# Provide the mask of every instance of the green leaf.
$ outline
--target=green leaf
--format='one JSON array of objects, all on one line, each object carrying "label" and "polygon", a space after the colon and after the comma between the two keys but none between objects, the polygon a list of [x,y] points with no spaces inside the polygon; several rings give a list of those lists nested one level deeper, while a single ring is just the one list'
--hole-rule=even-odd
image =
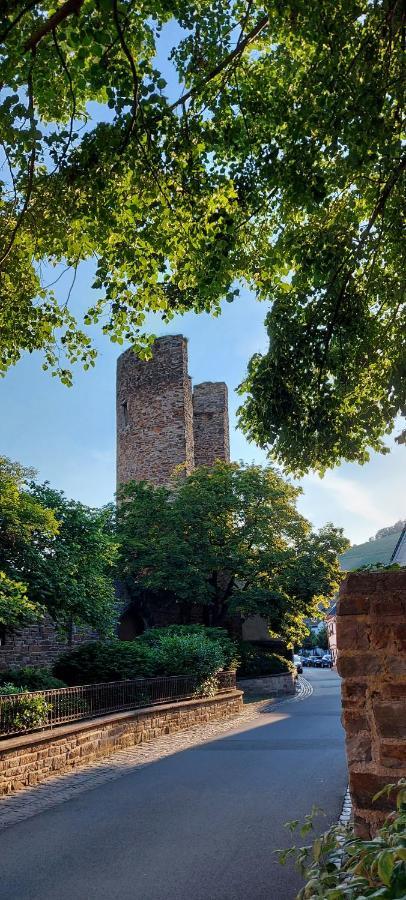
[{"label": "green leaf", "polygon": [[381,879],[384,883],[386,885],[389,887],[391,883],[391,878],[395,862],[394,857],[392,852],[388,850],[384,850],[383,852],[378,855],[377,862],[378,872]]}]

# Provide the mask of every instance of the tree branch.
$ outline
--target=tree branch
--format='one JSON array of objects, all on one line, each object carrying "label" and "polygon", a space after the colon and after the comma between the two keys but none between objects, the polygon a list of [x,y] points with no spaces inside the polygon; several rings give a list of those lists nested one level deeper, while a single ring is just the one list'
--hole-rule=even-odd
[{"label": "tree branch", "polygon": [[24,46],[25,51],[35,51],[42,38],[54,31],[56,27],[68,17],[73,14],[78,15],[83,4],[84,0],[65,0],[65,3],[38,28],[27,41]]},{"label": "tree branch", "polygon": [[30,2],[27,6],[22,9],[11,23],[7,26],[5,30],[0,36],[0,43],[3,43],[22,18],[38,4],[38,0],[33,0],[33,2]]},{"label": "tree branch", "polygon": [[[406,167],[406,156],[404,156],[387,181],[383,190],[363,232],[359,240],[356,248],[354,262],[358,257],[377,219],[383,212],[387,201],[398,180],[401,176]],[[328,327],[324,346],[323,357],[319,369],[319,390],[321,382],[321,376],[325,365],[330,344],[336,323],[341,304],[344,297],[347,286],[351,278],[352,270],[348,270],[345,274],[342,285],[335,303],[332,317]]]},{"label": "tree branch", "polygon": [[253,42],[258,35],[266,28],[269,23],[269,16],[267,15],[261,18],[256,26],[246,35],[244,39],[238,42],[234,50],[221,60],[210,73],[196,85],[190,89],[187,93],[183,95],[168,108],[172,110],[183,104],[197,93],[219,74],[237,57],[242,54],[248,45]]},{"label": "tree branch", "polygon": [[[13,245],[17,234],[21,226],[29,205],[31,197],[33,185],[36,154],[36,144],[35,135],[33,135],[32,144],[28,167],[28,183],[27,190],[23,206],[18,216],[9,241],[0,259],[0,272],[13,247]],[[29,102],[29,114],[32,132],[35,128],[34,106],[32,76],[32,65],[27,79],[27,87]]]},{"label": "tree branch", "polygon": [[135,125],[138,107],[138,100],[139,80],[136,69],[134,59],[126,42],[119,18],[117,6],[117,0],[113,0],[113,14],[115,25],[122,50],[128,60],[131,72],[133,83],[133,101],[132,106],[131,119],[120,148],[121,151],[124,150],[128,143]]},{"label": "tree branch", "polygon": [[72,78],[65,59],[58,43],[55,30],[53,30],[52,35],[57,54],[60,60],[62,68],[67,78],[71,97],[71,113],[68,137],[60,157],[54,169],[50,174],[54,174],[60,167],[67,154],[70,145],[72,140],[74,121],[76,113],[76,98],[73,86]]}]

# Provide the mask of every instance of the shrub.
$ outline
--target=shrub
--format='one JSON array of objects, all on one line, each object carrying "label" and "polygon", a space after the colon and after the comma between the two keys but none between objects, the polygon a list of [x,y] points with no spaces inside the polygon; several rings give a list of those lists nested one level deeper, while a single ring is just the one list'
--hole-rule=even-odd
[{"label": "shrub", "polygon": [[[383,900],[403,900],[406,896],[406,778],[396,784],[389,785],[374,798],[384,793],[397,792],[396,807],[372,840],[361,840],[356,837],[352,827],[336,825],[315,841],[311,847],[293,847],[286,851],[279,851],[279,859],[283,863],[292,856],[306,879],[306,885],[297,896],[297,900],[361,900],[376,898]],[[302,836],[312,829],[314,816],[310,813],[301,829]],[[294,832],[299,822],[295,821],[286,825]]]},{"label": "shrub", "polygon": [[50,706],[41,695],[32,695],[25,693],[20,693],[18,687],[9,684],[3,685],[0,689],[0,697],[3,697],[1,712],[1,725],[3,733],[21,732],[40,727],[47,724]]},{"label": "shrub", "polygon": [[16,669],[10,669],[0,673],[0,686],[9,683],[19,686],[28,691],[32,691],[61,688],[66,686],[65,682],[55,677],[48,668],[39,668],[29,666]]},{"label": "shrub", "polygon": [[166,629],[155,629],[132,641],[124,642],[117,640],[106,643],[100,641],[82,645],[63,655],[54,666],[53,673],[70,685],[97,683],[142,677],[181,675],[196,675],[199,685],[225,667],[225,658],[219,642],[207,640],[198,633],[188,634],[176,633]]},{"label": "shrub", "polygon": [[196,675],[200,684],[223,669],[225,665],[225,658],[220,644],[213,641],[208,641],[198,634],[173,634],[161,635],[159,642],[151,648],[156,654],[156,675]]},{"label": "shrub", "polygon": [[238,647],[235,641],[231,639],[226,629],[213,627],[208,627],[198,624],[192,625],[173,625],[162,628],[151,628],[138,638],[142,642],[152,645],[160,642],[162,636],[174,635],[181,636],[198,636],[203,640],[216,643],[220,646],[224,657],[224,666],[227,668],[236,668],[240,660],[240,656]]},{"label": "shrub", "polygon": [[294,671],[293,663],[281,656],[273,653],[267,650],[248,643],[241,642],[240,647],[241,663],[238,669],[238,675],[241,677],[257,677],[276,674],[282,674]]},{"label": "shrub", "polygon": [[21,687],[19,687],[14,684],[10,682],[6,682],[0,686],[0,696],[6,696],[21,693],[24,689]]},{"label": "shrub", "polygon": [[138,641],[124,641],[114,640],[107,643],[96,641],[82,645],[62,655],[53,668],[53,674],[69,685],[75,685],[108,682],[137,677],[149,677],[155,675],[154,653],[152,649]]}]

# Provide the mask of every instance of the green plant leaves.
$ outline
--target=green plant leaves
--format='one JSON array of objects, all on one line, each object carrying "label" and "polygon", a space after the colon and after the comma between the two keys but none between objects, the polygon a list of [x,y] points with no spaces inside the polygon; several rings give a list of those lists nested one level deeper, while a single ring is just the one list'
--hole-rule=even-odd
[{"label": "green plant leaves", "polygon": [[[367,841],[355,838],[352,829],[336,825],[314,842],[312,856],[314,861],[306,864],[306,856],[295,848],[283,852],[286,858],[296,857],[296,862],[300,870],[305,866],[306,885],[299,894],[297,900],[348,900],[367,900],[367,898],[386,898],[386,900],[404,900],[406,894],[406,822],[403,813],[394,811],[380,829],[373,840]],[[377,796],[396,794],[398,798],[404,792],[404,778],[396,784],[387,785]],[[313,813],[306,817],[307,822],[313,821]]]}]

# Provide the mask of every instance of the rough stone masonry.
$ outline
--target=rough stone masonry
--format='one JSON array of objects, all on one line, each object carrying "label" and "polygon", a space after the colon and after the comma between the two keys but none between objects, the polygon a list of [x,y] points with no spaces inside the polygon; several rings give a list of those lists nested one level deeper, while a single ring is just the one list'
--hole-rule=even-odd
[{"label": "rough stone masonry", "polygon": [[133,480],[145,480],[158,485],[168,483],[176,467],[183,466],[187,475],[198,465],[213,465],[215,459],[230,460],[227,387],[225,383],[207,382],[193,387],[188,372],[187,340],[181,335],[158,337],[153,346],[152,359],[142,361],[129,349],[119,357],[117,364],[117,485]]},{"label": "rough stone masonry", "polygon": [[342,680],[343,724],[345,728],[351,792],[356,830],[360,836],[369,839],[382,823],[388,811],[394,809],[395,795],[372,799],[384,786],[406,777],[406,568],[397,570],[351,573],[341,585],[337,619],[338,672]]}]

